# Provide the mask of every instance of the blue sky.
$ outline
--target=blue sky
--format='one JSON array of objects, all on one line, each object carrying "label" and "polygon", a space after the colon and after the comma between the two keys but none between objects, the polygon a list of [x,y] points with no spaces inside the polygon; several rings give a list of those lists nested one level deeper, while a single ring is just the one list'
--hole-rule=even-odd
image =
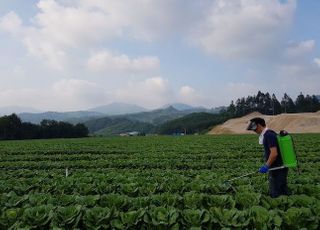
[{"label": "blue sky", "polygon": [[0,5],[0,107],[9,106],[28,106],[43,110],[54,110],[61,111],[85,109],[113,102],[122,102],[135,104],[149,108],[156,108],[168,103],[180,102],[198,106],[214,107],[229,104],[231,100],[256,94],[258,90],[275,94],[280,99],[286,91],[294,100],[300,92],[307,94],[320,94],[320,1],[314,0],[305,1],[287,0],[239,0],[232,1],[220,0],[78,0],[1,0]]}]

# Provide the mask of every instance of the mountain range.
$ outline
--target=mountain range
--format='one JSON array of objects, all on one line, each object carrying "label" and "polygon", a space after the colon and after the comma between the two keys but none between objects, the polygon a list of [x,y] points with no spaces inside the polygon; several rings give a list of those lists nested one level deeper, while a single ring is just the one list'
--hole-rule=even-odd
[{"label": "mountain range", "polygon": [[[161,107],[159,109],[151,110],[135,105],[122,103],[113,103],[93,108],[83,111],[57,112],[50,111],[46,112],[38,112],[37,110],[29,108],[23,108],[11,110],[8,107],[4,109],[0,109],[0,113],[9,115],[12,111],[16,112],[23,122],[29,122],[39,124],[43,119],[69,122],[73,124],[80,123],[84,123],[88,128],[91,134],[104,135],[116,134],[124,132],[135,131],[149,133],[155,130],[156,127],[164,123],[184,116],[193,113],[201,112],[214,113],[218,112],[223,108],[207,109],[203,107],[195,107],[185,104],[180,103],[168,104]],[[27,112],[19,112],[21,111],[29,111]]]},{"label": "mountain range", "polygon": [[30,107],[14,106],[8,106],[4,107],[1,107],[0,110],[0,116],[9,115],[13,113],[17,114],[22,113],[40,113],[41,111]]},{"label": "mountain range", "polygon": [[95,107],[88,110],[88,111],[101,113],[104,114],[111,115],[115,115],[126,114],[143,112],[148,111],[147,109],[137,105],[124,103],[111,103],[111,104]]},{"label": "mountain range", "polygon": [[97,112],[91,111],[82,111],[62,112],[52,112],[48,111],[50,112],[36,113],[19,113],[17,114],[23,122],[30,122],[35,124],[39,124],[42,120],[49,120],[64,121],[72,123],[80,123],[91,119],[105,116],[105,114]]}]

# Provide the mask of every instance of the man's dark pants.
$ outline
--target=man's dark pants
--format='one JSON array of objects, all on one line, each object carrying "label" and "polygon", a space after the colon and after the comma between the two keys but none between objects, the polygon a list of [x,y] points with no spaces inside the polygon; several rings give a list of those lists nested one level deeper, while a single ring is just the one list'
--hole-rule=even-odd
[{"label": "man's dark pants", "polygon": [[269,188],[270,196],[273,198],[275,198],[281,195],[289,195],[288,193],[287,182],[288,168],[284,168],[279,170],[269,171]]}]

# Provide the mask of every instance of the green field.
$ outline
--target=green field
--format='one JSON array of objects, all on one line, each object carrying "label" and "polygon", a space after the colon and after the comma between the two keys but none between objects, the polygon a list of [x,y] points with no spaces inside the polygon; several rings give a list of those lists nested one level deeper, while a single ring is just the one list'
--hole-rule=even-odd
[{"label": "green field", "polygon": [[[292,195],[271,199],[268,195],[268,183],[266,175],[258,174],[228,183],[224,181],[257,170],[262,164],[262,146],[257,145],[257,136],[251,135],[217,136],[191,136],[175,137],[171,136],[98,138],[20,141],[0,141],[0,229],[33,228],[42,229],[55,228],[60,229],[177,229],[216,229],[226,228],[235,229],[302,229],[319,229],[320,225],[320,134],[294,135],[301,170],[300,176],[293,168],[289,172],[288,185]],[[68,177],[65,176],[68,168]]]}]

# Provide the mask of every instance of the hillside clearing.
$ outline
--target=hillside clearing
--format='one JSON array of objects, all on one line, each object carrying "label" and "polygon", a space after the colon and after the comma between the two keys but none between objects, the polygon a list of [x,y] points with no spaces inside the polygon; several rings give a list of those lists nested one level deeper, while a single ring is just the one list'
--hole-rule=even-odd
[{"label": "hillside clearing", "polygon": [[268,127],[278,132],[281,130],[285,130],[291,133],[320,133],[320,111],[314,113],[295,113],[291,114],[285,113],[273,116],[271,115],[262,115],[261,113],[255,112],[249,114],[243,117],[239,118],[231,119],[220,125],[214,127],[208,134],[253,134],[253,132],[247,131],[246,128],[249,120],[255,117],[261,117],[265,119]]}]

